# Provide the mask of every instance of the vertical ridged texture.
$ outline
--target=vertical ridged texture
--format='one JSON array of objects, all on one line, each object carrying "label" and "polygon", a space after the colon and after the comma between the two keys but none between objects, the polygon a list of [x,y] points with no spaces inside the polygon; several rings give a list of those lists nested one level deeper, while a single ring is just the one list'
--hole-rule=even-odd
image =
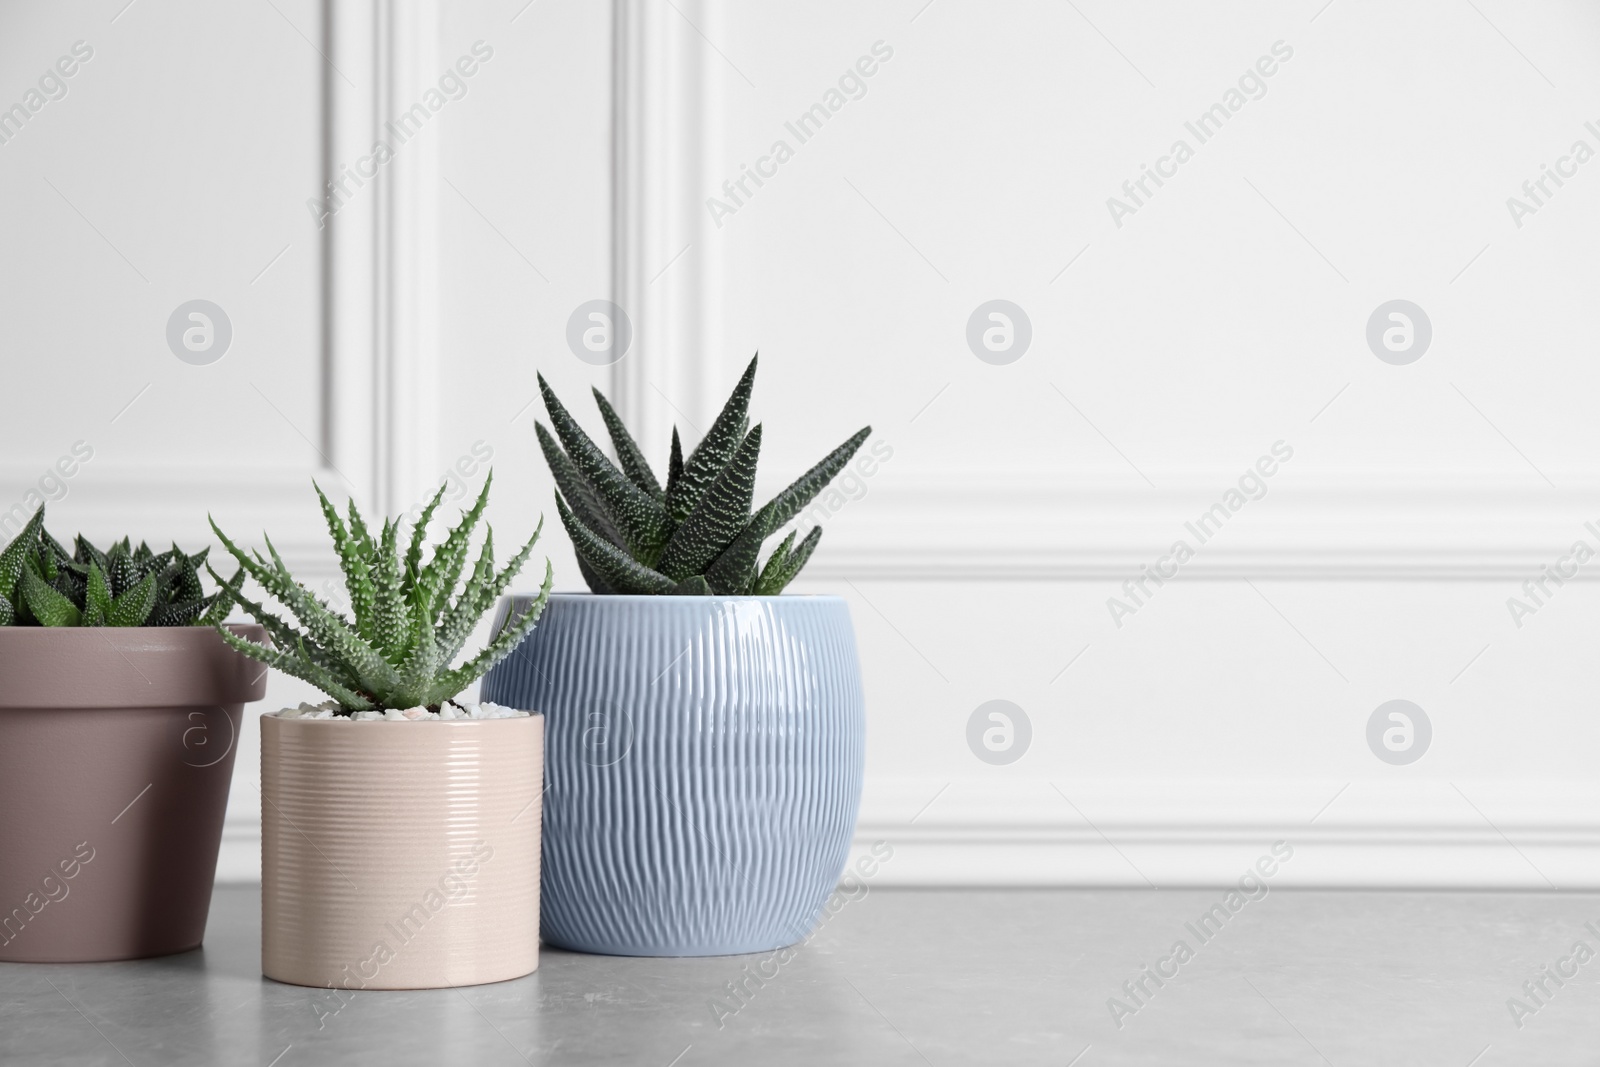
[{"label": "vertical ridged texture", "polygon": [[[861,792],[864,749],[864,703],[849,607],[840,598],[801,596],[729,598],[556,595],[524,644],[484,679],[483,699],[542,712],[547,722],[541,933],[548,944],[595,953],[678,956],[757,952],[792,944],[809,934],[846,861]],[[525,605],[526,597],[501,603],[499,622]]]},{"label": "vertical ridged texture", "polygon": [[267,977],[300,985],[358,988],[430,988],[503,981],[537,969],[543,720],[539,718],[411,723],[287,720],[267,715],[262,723],[262,967]]}]

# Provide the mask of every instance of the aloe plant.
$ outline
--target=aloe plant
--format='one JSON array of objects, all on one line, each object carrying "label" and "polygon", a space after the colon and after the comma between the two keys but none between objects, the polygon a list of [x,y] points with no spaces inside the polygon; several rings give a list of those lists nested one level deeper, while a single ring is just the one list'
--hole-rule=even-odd
[{"label": "aloe plant", "polygon": [[54,627],[122,627],[212,625],[220,623],[232,605],[230,589],[242,584],[242,574],[222,584],[226,589],[206,595],[199,573],[209,549],[190,556],[174,545],[169,550],[156,554],[143,542],[135,549],[126,536],[103,552],[79,534],[71,553],[44,528],[45,508],[42,504],[19,534],[0,553],[0,625],[36,625]]},{"label": "aloe plant", "polygon": [[502,569],[495,569],[492,527],[487,529],[475,565],[462,583],[472,534],[487,504],[492,471],[475,503],[423,562],[426,530],[446,490],[443,485],[411,525],[408,543],[402,545],[401,520],[386,520],[375,536],[351,499],[345,521],[318,485],[316,491],[341,567],[353,617],[347,617],[296,581],[265,534],[268,556],[242,550],[211,521],[217,538],[251,578],[295,616],[291,622],[230,587],[231,597],[265,628],[275,647],[265,646],[218,627],[224,641],[240,652],[316,686],[340,704],[339,713],[424,707],[435,710],[512,652],[533,627],[548,600],[553,573],[549,565],[540,595],[520,617],[512,620],[482,650],[458,666],[451,666],[474,628],[526,562],[541,532],[543,523]]},{"label": "aloe plant", "polygon": [[698,446],[685,459],[676,427],[673,431],[667,481],[663,488],[614,408],[597,388],[593,393],[618,459],[614,464],[568,413],[541,374],[539,385],[555,434],[536,422],[538,440],[556,483],[556,508],[574,546],[580,570],[591,591],[602,594],[777,595],[799,573],[818,545],[822,527],[814,526],[798,544],[793,530],[759,566],[760,547],[828,485],[872,432],[865,426],[757,511],[751,508],[763,427],[750,427],[747,412],[758,361],[754,357],[712,426]]}]

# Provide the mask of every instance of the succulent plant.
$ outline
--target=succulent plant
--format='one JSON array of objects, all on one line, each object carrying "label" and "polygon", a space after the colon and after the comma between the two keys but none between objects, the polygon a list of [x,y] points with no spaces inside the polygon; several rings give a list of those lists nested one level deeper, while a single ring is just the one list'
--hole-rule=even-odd
[{"label": "succulent plant", "polygon": [[[45,508],[42,504],[16,538],[0,554],[0,625],[35,625],[55,627],[123,627],[212,625],[220,623],[232,606],[231,595],[221,591],[206,595],[198,572],[209,550],[189,556],[176,546],[156,554],[144,542],[134,549],[126,537],[102,551],[79,535],[70,554],[44,527]],[[224,588],[236,588],[243,578],[237,574]]]},{"label": "succulent plant", "polygon": [[757,511],[752,511],[754,483],[763,427],[749,427],[747,411],[757,365],[754,357],[709,431],[686,459],[674,427],[667,480],[664,489],[616,412],[598,388],[593,392],[619,461],[613,463],[574,420],[540,374],[538,383],[556,436],[536,422],[539,443],[556,482],[557,510],[574,546],[580,569],[592,592],[604,594],[776,595],[800,572],[820,541],[821,526],[814,526],[798,544],[793,530],[759,567],[760,546],[823,490],[872,432],[865,426]]},{"label": "succulent plant", "polygon": [[553,573],[549,565],[540,595],[520,617],[510,620],[485,648],[457,667],[450,667],[475,627],[525,563],[542,529],[542,524],[503,569],[495,570],[492,528],[488,528],[476,562],[462,584],[471,535],[487,504],[492,471],[475,503],[423,562],[427,527],[446,490],[443,485],[411,526],[408,545],[401,546],[401,520],[386,520],[375,537],[351,499],[346,523],[319,487],[315,487],[342,569],[353,619],[336,610],[293,578],[269,539],[263,536],[269,555],[243,551],[212,522],[213,531],[243,570],[296,617],[289,622],[230,586],[231,597],[265,628],[275,647],[267,647],[218,628],[225,642],[240,652],[318,687],[339,703],[341,712],[424,707],[435,710],[515,649],[532,628],[548,599]]}]

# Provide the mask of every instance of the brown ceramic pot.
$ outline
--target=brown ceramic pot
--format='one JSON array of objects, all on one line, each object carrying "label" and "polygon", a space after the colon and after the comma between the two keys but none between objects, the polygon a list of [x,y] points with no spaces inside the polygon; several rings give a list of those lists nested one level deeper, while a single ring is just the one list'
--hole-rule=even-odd
[{"label": "brown ceramic pot", "polygon": [[[244,702],[263,697],[267,669],[229,649],[212,629],[200,627],[77,628],[0,627],[0,812],[0,961],[67,962],[118,960],[164,955],[200,946],[205,929]],[[235,631],[258,641],[265,637],[261,626],[239,625]]]},{"label": "brown ceramic pot", "polygon": [[262,718],[262,965],[265,976],[286,983],[351,990],[435,988],[501,981],[526,975],[538,967],[538,908],[544,717],[409,722],[288,719],[269,714]]}]

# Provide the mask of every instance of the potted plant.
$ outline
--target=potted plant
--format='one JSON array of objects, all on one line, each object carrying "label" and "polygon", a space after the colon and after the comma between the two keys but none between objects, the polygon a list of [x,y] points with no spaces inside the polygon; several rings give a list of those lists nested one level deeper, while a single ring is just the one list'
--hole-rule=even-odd
[{"label": "potted plant", "polygon": [[421,512],[403,546],[399,519],[371,532],[351,500],[347,523],[317,488],[349,596],[348,618],[297,583],[268,539],[268,556],[244,552],[212,523],[218,537],[246,573],[295,617],[291,622],[235,591],[233,596],[265,629],[274,647],[224,633],[230,647],[318,687],[333,700],[262,715],[262,969],[268,978],[300,985],[357,989],[431,988],[500,981],[531,973],[538,965],[538,881],[543,719],[535,714],[461,700],[457,695],[526,637],[544,606],[551,580],[548,564],[544,590],[481,651],[452,667],[475,626],[530,556],[538,530],[501,570],[495,569],[492,528],[464,582],[470,539],[488,500],[489,479],[474,504],[424,561],[426,530],[445,488]]},{"label": "potted plant", "polygon": [[[71,553],[46,531],[43,505],[0,555],[0,808],[9,813],[0,823],[0,961],[73,962],[139,958],[180,952],[200,946],[205,930],[243,706],[263,696],[265,671],[228,648],[213,629],[233,604],[228,590],[206,594],[199,573],[206,554],[133,548],[126,537],[103,552],[79,535]],[[259,626],[234,626],[227,631],[234,639],[262,635]]]},{"label": "potted plant", "polygon": [[[555,595],[534,635],[484,679],[484,698],[539,709],[546,715],[549,792],[544,809],[543,940],[565,948],[609,954],[688,956],[765,951],[798,942],[811,930],[846,861],[859,801],[864,753],[864,705],[854,638],[846,602],[834,596],[779,596],[816,549],[821,529],[788,534],[762,564],[760,547],[828,484],[871,432],[865,427],[761,508],[751,509],[762,426],[748,427],[747,410],[757,368],[753,359],[711,429],[686,458],[674,429],[666,484],[659,483],[620,418],[597,389],[594,394],[619,460],[613,465],[539,378],[554,433],[535,427],[557,487],[556,505],[592,595]],[[499,622],[510,626],[529,603],[516,596],[500,607]]]}]

